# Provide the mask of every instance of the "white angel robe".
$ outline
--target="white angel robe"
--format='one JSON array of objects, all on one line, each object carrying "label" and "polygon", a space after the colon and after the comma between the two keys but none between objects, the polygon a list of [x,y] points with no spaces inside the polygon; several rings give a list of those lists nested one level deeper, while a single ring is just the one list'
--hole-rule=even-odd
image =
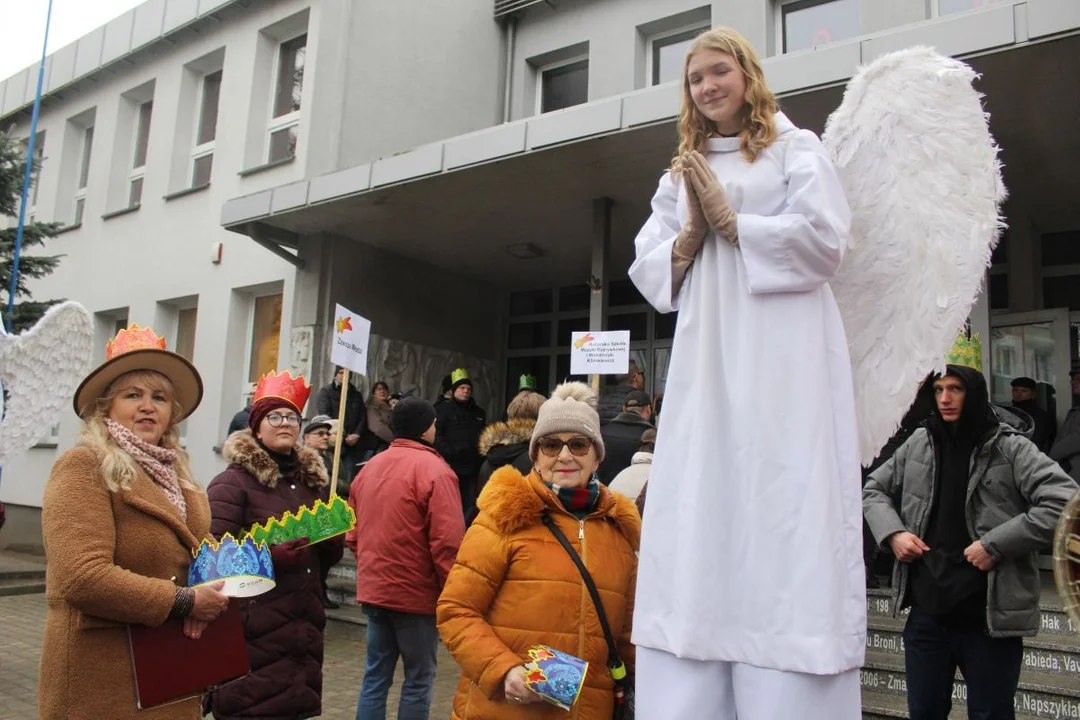
[{"label": "white angel robe", "polygon": [[652,202],[653,213],[636,238],[636,259],[628,274],[641,293],[659,312],[679,311],[644,519],[632,642],[693,660],[738,662],[763,668],[824,675],[861,667],[865,650],[866,614],[861,525],[861,480],[851,368],[842,320],[828,283],[838,268],[848,242],[850,214],[837,174],[818,138],[777,113],[780,138],[750,165],[741,155],[738,138],[709,139],[707,158],[738,215],[739,248],[711,232],[678,293],[672,296],[671,248],[687,216],[683,182],[665,172]]}]

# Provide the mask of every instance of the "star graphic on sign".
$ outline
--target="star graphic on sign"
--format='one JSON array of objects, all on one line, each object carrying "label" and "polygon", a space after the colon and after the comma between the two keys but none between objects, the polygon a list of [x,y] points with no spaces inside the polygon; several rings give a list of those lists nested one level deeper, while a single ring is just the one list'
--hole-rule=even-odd
[{"label": "star graphic on sign", "polygon": [[342,333],[346,330],[353,330],[351,323],[351,316],[349,317],[341,318],[336,321],[336,330],[338,334]]},{"label": "star graphic on sign", "polygon": [[588,333],[582,337],[574,343],[574,344],[577,349],[581,349],[585,345],[591,341],[595,340],[595,337]]}]

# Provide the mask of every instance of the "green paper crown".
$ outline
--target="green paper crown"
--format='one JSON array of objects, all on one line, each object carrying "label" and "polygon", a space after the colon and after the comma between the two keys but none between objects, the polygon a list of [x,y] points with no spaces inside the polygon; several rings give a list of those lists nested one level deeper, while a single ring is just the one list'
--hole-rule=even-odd
[{"label": "green paper crown", "polygon": [[958,335],[953,346],[946,355],[946,364],[970,368],[983,373],[983,358],[981,337],[977,334],[973,334],[969,339],[962,330]]},{"label": "green paper crown", "polygon": [[340,496],[336,496],[329,504],[320,499],[310,508],[306,506],[300,508],[295,514],[290,511],[280,518],[272,518],[260,525],[253,526],[248,535],[258,542],[274,545],[288,541],[307,537],[312,544],[346,533],[357,525],[355,513]]},{"label": "green paper crown", "polygon": [[536,390],[536,380],[534,376],[530,374],[522,374],[519,379],[519,391],[524,390]]},{"label": "green paper crown", "polygon": [[455,384],[461,381],[466,381],[470,379],[467,370],[463,368],[458,368],[453,370],[451,374],[451,384]]}]

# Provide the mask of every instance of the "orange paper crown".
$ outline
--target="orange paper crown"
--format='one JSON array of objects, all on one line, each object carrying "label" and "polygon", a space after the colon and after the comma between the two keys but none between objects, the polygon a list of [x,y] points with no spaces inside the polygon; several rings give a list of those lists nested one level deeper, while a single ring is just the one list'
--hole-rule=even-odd
[{"label": "orange paper crown", "polygon": [[272,371],[260,378],[253,398],[253,402],[272,397],[281,399],[289,403],[297,413],[301,413],[311,393],[311,387],[306,384],[303,375],[293,378],[288,371],[278,374]]},{"label": "orange paper crown", "polygon": [[158,336],[149,327],[141,328],[133,322],[129,328],[122,329],[117,333],[116,337],[108,342],[106,348],[106,360],[111,360],[126,353],[138,350],[153,349],[166,350],[166,339],[162,336]]}]

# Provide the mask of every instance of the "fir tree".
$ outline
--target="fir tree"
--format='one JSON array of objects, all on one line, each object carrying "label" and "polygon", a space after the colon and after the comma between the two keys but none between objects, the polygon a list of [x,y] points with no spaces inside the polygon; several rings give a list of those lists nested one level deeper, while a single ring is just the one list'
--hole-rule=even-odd
[{"label": "fir tree", "polygon": [[[11,218],[10,227],[0,228],[0,312],[7,327],[7,309],[16,241],[18,216],[26,164],[26,145],[6,133],[0,132],[0,216]],[[11,325],[11,332],[18,333],[33,326],[48,308],[62,300],[35,301],[27,286],[27,280],[45,277],[56,268],[62,256],[34,254],[31,250],[43,247],[46,239],[54,237],[63,225],[59,223],[30,222],[28,217],[24,227],[15,305]],[[34,167],[33,177],[35,183],[39,167]]]}]

